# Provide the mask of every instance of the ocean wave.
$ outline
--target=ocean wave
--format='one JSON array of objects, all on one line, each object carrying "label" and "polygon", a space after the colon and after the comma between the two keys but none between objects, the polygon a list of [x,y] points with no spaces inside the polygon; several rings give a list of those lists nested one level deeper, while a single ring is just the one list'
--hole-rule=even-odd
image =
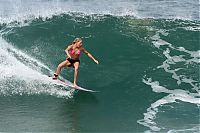
[{"label": "ocean wave", "polygon": [[15,48],[4,40],[3,38],[0,38],[0,74],[0,95],[24,95],[22,94],[35,95],[42,94],[55,96],[57,97],[72,98],[73,96],[73,92],[69,90],[68,91],[63,89],[58,85],[54,84],[48,77],[47,75],[52,75],[53,71],[52,71],[45,65],[39,61],[33,58],[19,50]]},{"label": "ocean wave", "polygon": [[[101,15],[124,16],[132,16],[138,18],[154,18],[175,19],[194,20],[198,20],[198,4],[194,1],[189,2],[187,1],[173,1],[175,2],[155,1],[148,2],[137,0],[138,1],[123,0],[115,1],[111,0],[101,1],[96,0],[90,1],[79,1],[67,0],[69,1],[55,0],[50,1],[46,0],[29,1],[13,0],[2,0],[0,8],[0,23],[6,23],[6,24],[17,21],[23,23],[23,22],[40,18],[47,19],[45,18],[50,18],[53,16],[58,16],[62,14],[73,14],[73,13],[77,14],[86,15],[85,16],[97,14],[103,16]],[[181,4],[183,6],[178,6]]]}]

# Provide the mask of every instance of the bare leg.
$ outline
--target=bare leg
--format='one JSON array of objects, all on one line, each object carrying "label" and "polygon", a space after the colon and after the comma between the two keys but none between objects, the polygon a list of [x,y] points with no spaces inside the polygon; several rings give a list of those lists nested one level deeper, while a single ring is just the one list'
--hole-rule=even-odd
[{"label": "bare leg", "polygon": [[74,64],[74,85],[76,88],[77,84],[76,85],[78,77],[78,72],[79,64],[81,63],[77,62],[75,63]]},{"label": "bare leg", "polygon": [[70,62],[67,60],[64,61],[59,64],[53,77],[53,79],[57,79],[57,77],[60,73],[61,69],[66,66],[70,65]]}]

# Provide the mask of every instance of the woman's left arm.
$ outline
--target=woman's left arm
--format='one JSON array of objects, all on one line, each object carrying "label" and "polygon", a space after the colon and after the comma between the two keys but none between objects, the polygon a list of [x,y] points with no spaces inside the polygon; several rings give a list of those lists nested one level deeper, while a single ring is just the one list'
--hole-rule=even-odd
[{"label": "woman's left arm", "polygon": [[82,51],[89,57],[97,64],[99,64],[98,60],[95,59],[88,51],[83,48],[82,47]]}]

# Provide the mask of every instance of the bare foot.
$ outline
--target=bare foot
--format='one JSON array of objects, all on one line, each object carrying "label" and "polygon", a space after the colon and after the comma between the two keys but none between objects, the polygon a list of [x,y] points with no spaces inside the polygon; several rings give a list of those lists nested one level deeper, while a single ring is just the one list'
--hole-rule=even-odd
[{"label": "bare foot", "polygon": [[73,86],[74,88],[78,88],[78,87],[75,83]]}]

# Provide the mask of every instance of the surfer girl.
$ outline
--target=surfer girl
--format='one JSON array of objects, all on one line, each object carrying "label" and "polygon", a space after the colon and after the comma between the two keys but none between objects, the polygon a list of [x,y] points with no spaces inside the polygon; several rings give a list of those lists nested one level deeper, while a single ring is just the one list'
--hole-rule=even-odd
[{"label": "surfer girl", "polygon": [[90,58],[97,64],[99,64],[98,60],[97,60],[84,48],[83,47],[82,40],[81,38],[77,38],[65,49],[65,53],[66,51],[67,56],[66,60],[60,63],[57,68],[56,71],[53,76],[53,79],[56,80],[58,76],[59,75],[62,68],[67,67],[73,67],[74,69],[74,87],[77,87],[77,82],[78,74],[78,70],[80,63],[79,57],[82,51],[84,53]]}]

